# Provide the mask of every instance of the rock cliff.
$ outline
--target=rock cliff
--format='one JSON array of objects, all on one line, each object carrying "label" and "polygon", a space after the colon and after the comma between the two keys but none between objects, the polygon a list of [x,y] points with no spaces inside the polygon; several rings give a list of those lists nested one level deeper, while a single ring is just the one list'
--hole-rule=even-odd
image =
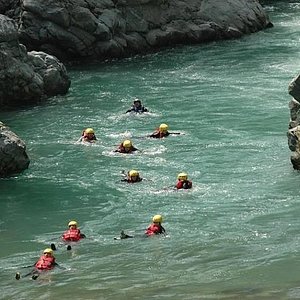
[{"label": "rock cliff", "polygon": [[67,93],[70,83],[66,70],[63,64],[59,62],[57,58],[42,52],[35,52],[37,51],[28,52],[25,46],[19,43],[18,36],[18,31],[15,23],[12,19],[0,14],[0,106],[2,110],[8,107],[19,107],[38,102],[43,99],[54,95]]},{"label": "rock cliff", "polygon": [[[66,0],[62,1],[52,0],[36,0],[8,1],[0,0],[0,12],[4,11],[18,21],[20,40],[31,50],[40,50],[56,56],[64,61],[89,59],[102,60],[110,58],[119,58],[149,51],[155,51],[163,47],[179,44],[202,43],[222,39],[236,38],[265,28],[271,25],[260,3],[256,0]],[[6,4],[1,10],[1,1]]]}]

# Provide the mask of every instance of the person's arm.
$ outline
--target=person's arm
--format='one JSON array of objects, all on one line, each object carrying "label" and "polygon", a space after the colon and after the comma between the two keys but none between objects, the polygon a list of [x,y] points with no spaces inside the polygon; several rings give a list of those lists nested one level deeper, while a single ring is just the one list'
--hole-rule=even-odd
[{"label": "person's arm", "polygon": [[67,270],[65,269],[67,268],[63,267],[57,263],[56,262],[52,265],[54,266],[60,268],[58,269]]},{"label": "person's arm", "polygon": [[160,137],[159,136],[159,132],[158,131],[154,131],[150,136],[149,134],[149,137],[156,138]]},{"label": "person's arm", "polygon": [[133,106],[132,108],[128,109],[125,113],[128,113],[134,111],[134,110]]}]

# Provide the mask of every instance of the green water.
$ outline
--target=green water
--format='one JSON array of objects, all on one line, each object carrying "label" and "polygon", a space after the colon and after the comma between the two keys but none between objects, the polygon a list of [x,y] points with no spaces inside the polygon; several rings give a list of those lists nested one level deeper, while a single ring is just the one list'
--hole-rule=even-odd
[{"label": "green water", "polygon": [[[31,161],[30,168],[21,175],[0,181],[1,210],[0,215],[0,277],[1,299],[300,299],[299,269],[300,265],[299,243],[300,235],[299,173],[293,171],[289,158],[286,134],[289,119],[287,85],[299,73],[300,57],[300,3],[279,3],[277,7],[268,6],[267,10],[275,27],[237,40],[168,50],[161,53],[97,66],[86,66],[70,70],[72,86],[68,95],[54,98],[43,105],[16,112],[0,113],[0,120],[4,122],[25,141]],[[57,262],[68,269],[64,271],[58,269],[33,281],[27,278],[16,281],[13,276],[17,270],[24,274],[29,271],[20,267],[34,263],[43,249],[53,242],[57,244],[60,236],[70,219],[76,219],[88,238],[77,244],[70,253],[62,246],[55,254]],[[143,231],[149,224],[153,215],[159,213],[163,215],[167,237],[143,238]],[[170,130],[183,133],[163,140],[142,139],[161,123],[169,124]],[[178,192],[164,188],[176,183],[176,174],[187,171],[195,187],[191,190]],[[84,127],[93,127],[99,140],[97,144],[90,146],[75,143]],[[134,144],[141,152],[127,156],[114,153],[114,149],[124,138],[131,138]],[[145,115],[124,115],[134,97],[139,97],[152,113]],[[122,183],[120,171],[138,169],[146,181],[133,185]],[[137,237],[129,240],[113,241],[122,229]]]}]

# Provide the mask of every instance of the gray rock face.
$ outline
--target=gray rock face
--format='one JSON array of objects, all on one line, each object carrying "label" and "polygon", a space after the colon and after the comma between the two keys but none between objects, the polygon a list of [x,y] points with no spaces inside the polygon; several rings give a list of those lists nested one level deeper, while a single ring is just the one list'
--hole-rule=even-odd
[{"label": "gray rock face", "polygon": [[23,171],[28,168],[30,162],[25,150],[26,149],[24,142],[18,138],[18,136],[9,130],[10,129],[0,122],[0,177],[6,177],[14,175],[19,173]]},{"label": "gray rock face", "polygon": [[299,75],[293,79],[290,83],[288,87],[288,93],[292,96],[298,101],[300,101],[300,75]]},{"label": "gray rock face", "polygon": [[300,170],[300,102],[299,104],[300,98],[300,75],[291,81],[288,87],[288,93],[294,97],[289,103],[290,115],[289,129],[287,133],[288,143],[289,148],[292,152],[290,159],[294,169]]},{"label": "gray rock face", "polygon": [[243,35],[258,31],[271,25],[262,7],[257,0],[107,0],[67,0],[63,1],[45,0],[23,0],[22,5],[18,7],[20,13],[11,15],[18,15],[19,32],[21,41],[31,50],[41,50],[54,55],[63,60],[79,60],[83,58],[101,60],[109,58],[118,58],[178,44],[201,43],[221,39],[237,38]]},{"label": "gray rock face", "polygon": [[18,38],[18,31],[15,23],[12,19],[0,14],[0,107],[5,108],[17,106],[18,107],[25,105],[35,103],[47,97],[59,94],[64,94],[69,90],[70,82],[66,70],[63,64],[58,61],[58,59],[43,52],[35,52],[27,53],[26,47],[20,44]]}]

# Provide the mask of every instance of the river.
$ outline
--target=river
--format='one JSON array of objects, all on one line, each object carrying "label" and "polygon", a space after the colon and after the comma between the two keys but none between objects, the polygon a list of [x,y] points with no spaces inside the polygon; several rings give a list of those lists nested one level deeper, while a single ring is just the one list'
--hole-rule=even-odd
[{"label": "river", "polygon": [[[231,299],[300,299],[299,271],[300,267],[299,241],[300,231],[299,173],[292,169],[286,134],[289,118],[287,87],[292,78],[299,74],[300,58],[300,4],[295,2],[279,2],[274,6],[265,7],[275,27],[235,40],[222,41],[203,45],[183,46],[144,56],[95,65],[76,67],[69,70],[72,85],[67,95],[53,98],[41,105],[14,112],[0,112],[0,120],[5,123],[25,141],[31,161],[30,168],[20,175],[0,181],[1,210],[0,215],[0,277],[1,299]],[[14,275],[18,271],[24,274],[29,270],[21,267],[33,264],[50,242],[57,245],[56,260],[66,270],[56,269],[32,281],[29,276],[16,282]],[[72,246],[71,252],[59,243],[59,238],[70,220],[77,220],[80,228],[87,238]],[[155,214],[162,214],[167,235],[144,239],[144,231]],[[170,131],[182,133],[160,140],[145,138],[161,123],[168,123]],[[176,191],[169,187],[176,183],[177,173],[185,171],[193,182],[193,189]],[[93,145],[77,144],[82,128],[93,127],[99,140]],[[140,151],[132,155],[123,155],[112,152],[121,141],[129,138]],[[138,169],[145,180],[136,184],[121,183],[121,171]],[[124,114],[137,96],[151,112],[141,115]],[[132,240],[113,240],[122,231],[135,236]]]}]

